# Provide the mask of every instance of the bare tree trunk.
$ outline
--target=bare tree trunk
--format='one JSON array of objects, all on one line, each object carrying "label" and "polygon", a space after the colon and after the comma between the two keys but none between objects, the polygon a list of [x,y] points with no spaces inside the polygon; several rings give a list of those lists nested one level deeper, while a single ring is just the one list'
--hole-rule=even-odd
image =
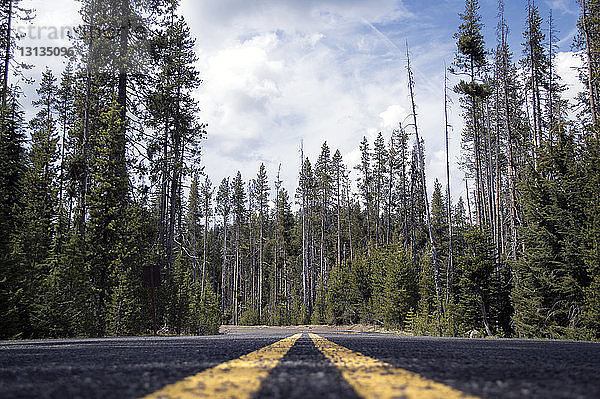
[{"label": "bare tree trunk", "polygon": [[492,336],[494,335],[491,329],[488,318],[485,304],[483,292],[479,290],[480,301],[480,305],[482,314],[482,320],[488,336]]},{"label": "bare tree trunk", "polygon": [[233,314],[233,321],[234,325],[237,325],[239,320],[239,305],[238,300],[240,284],[240,221],[236,219],[235,234],[235,259],[234,276],[233,305],[234,309]]},{"label": "bare tree trunk", "polygon": [[227,292],[227,264],[226,260],[227,254],[227,216],[223,214],[223,244],[222,251],[223,257],[221,275],[221,290],[222,312],[226,311],[225,310],[227,301],[226,302]]},{"label": "bare tree trunk", "polygon": [[325,288],[326,273],[325,254],[324,255],[325,247],[324,249],[325,233],[325,212],[326,214],[325,207],[325,198],[322,205],[324,207],[321,211],[321,221],[320,244],[320,249],[319,254],[320,258],[319,260],[320,264],[321,282],[321,289]]},{"label": "bare tree trunk", "polygon": [[[591,48],[589,36],[589,30],[588,26],[586,4],[586,0],[582,0],[582,15],[583,27],[586,49],[586,53],[588,68],[588,88],[590,100],[590,104],[592,120],[592,124],[596,125],[598,120],[596,100],[597,93],[595,91],[594,79],[593,72],[592,68],[593,58],[591,54]],[[594,130],[594,135],[597,140],[598,138],[598,130]]]},{"label": "bare tree trunk", "polygon": [[[471,106],[473,137],[474,165],[475,165],[475,209],[478,226],[481,230],[483,222],[482,189],[481,167],[480,154],[479,133],[478,129],[477,101],[475,94],[471,94],[472,108]],[[470,72],[471,70],[471,84],[474,85],[475,80],[474,63],[471,59]]]},{"label": "bare tree trunk", "polygon": [[79,208],[80,214],[78,224],[79,231],[82,235],[83,242],[85,243],[86,229],[87,203],[87,196],[89,180],[89,163],[88,148],[90,135],[91,101],[92,70],[93,66],[94,48],[94,34],[95,24],[96,2],[93,0],[91,4],[92,10],[90,18],[89,35],[89,44],[88,55],[86,65],[86,88],[84,112],[84,121],[82,143],[82,152],[84,164],[81,179],[79,199]]},{"label": "bare tree trunk", "polygon": [[449,239],[448,248],[448,257],[446,289],[446,303],[450,302],[450,295],[452,290],[453,278],[453,253],[452,214],[452,205],[450,177],[449,156],[449,130],[447,98],[447,83],[446,68],[444,68],[444,109],[445,131],[446,166],[447,190],[447,218]]},{"label": "bare tree trunk", "polygon": [[505,126],[507,137],[508,172],[509,192],[510,210],[509,215],[510,219],[511,249],[511,256],[513,260],[517,259],[516,207],[516,191],[515,164],[513,144],[513,134],[512,130],[509,93],[508,76],[509,72],[508,57],[506,46],[506,30],[504,22],[504,15],[503,2],[501,2],[501,36],[502,58],[502,70],[501,72],[504,98]]},{"label": "bare tree trunk", "polygon": [[537,102],[538,96],[535,94],[538,90],[538,84],[536,78],[536,72],[535,63],[533,57],[534,52],[533,45],[533,41],[531,40],[532,26],[532,13],[533,13],[530,0],[528,0],[528,17],[530,53],[529,55],[530,59],[531,87],[532,112],[533,132],[534,146],[533,151],[534,167],[537,172],[539,165],[539,156],[538,152],[541,145],[540,138],[538,122],[538,118],[539,108]]},{"label": "bare tree trunk", "polygon": [[501,100],[500,95],[500,88],[497,86],[496,95],[496,132],[494,144],[494,166],[495,174],[494,172],[495,182],[495,224],[497,227],[497,255],[504,255],[505,251],[504,238],[504,223],[502,223],[502,211],[501,207],[502,201],[501,178],[500,157],[500,127],[501,123],[499,119],[500,117],[500,109],[499,109]]},{"label": "bare tree trunk", "polygon": [[465,177],[465,185],[466,191],[467,203],[469,218],[470,224],[472,227],[473,223],[473,219],[472,217],[471,208],[469,194],[468,180]]},{"label": "bare tree trunk", "polygon": [[484,197],[486,202],[487,222],[490,227],[494,242],[496,244],[496,228],[494,216],[495,212],[494,207],[495,203],[493,200],[494,195],[493,176],[493,172],[492,153],[491,149],[492,145],[491,132],[491,123],[490,118],[489,103],[486,98],[485,105],[486,123],[485,146],[487,162],[486,163],[486,173]]},{"label": "bare tree trunk", "polygon": [[[129,0],[121,0],[121,20],[120,33],[118,91],[117,98],[119,106],[120,118],[121,122],[119,136],[117,142],[118,148],[116,149],[117,159],[116,159],[119,168],[118,172],[124,180],[127,176],[126,163],[126,140],[127,118],[127,86],[128,78],[127,65],[129,56],[128,52],[130,25],[130,13]],[[125,192],[119,195],[125,195]]]},{"label": "bare tree trunk", "polygon": [[386,207],[387,207],[386,216],[386,235],[385,233],[386,241],[386,246],[389,246],[390,242],[391,226],[391,220],[392,198],[393,185],[394,169],[394,158],[393,160],[394,152],[394,139],[393,134],[390,139],[389,160],[388,164],[389,170],[388,193],[388,197]]},{"label": "bare tree trunk", "polygon": [[[13,0],[8,0],[8,10],[7,27],[5,37],[6,44],[4,62],[2,97],[2,114],[4,115],[6,111],[7,98],[8,94],[8,81],[10,62],[11,57],[12,35],[12,24],[13,4]],[[4,122],[4,116],[2,121]]]},{"label": "bare tree trunk", "polygon": [[353,256],[353,252],[352,229],[352,222],[351,209],[350,194],[350,190],[349,175],[346,181],[346,186],[345,190],[347,198],[347,202],[348,224],[348,235],[349,243],[350,261],[352,262],[354,258]]},{"label": "bare tree trunk", "polygon": [[401,158],[402,156],[401,175],[401,194],[402,198],[401,199],[403,220],[402,224],[403,230],[404,248],[408,249],[409,236],[408,223],[408,216],[407,193],[407,189],[406,185],[407,181],[406,172],[406,143],[405,136],[403,136],[402,151]]},{"label": "bare tree trunk", "polygon": [[206,282],[206,278],[207,248],[208,223],[208,198],[204,198],[205,202],[204,205],[204,213],[205,219],[203,235],[203,254],[202,273],[201,292],[201,296],[204,297],[204,290]]},{"label": "bare tree trunk", "polygon": [[301,142],[301,177],[300,181],[301,187],[301,208],[302,230],[302,267],[303,301],[303,305],[308,309],[308,268],[307,257],[306,216],[306,187],[304,163],[303,142]]},{"label": "bare tree trunk", "polygon": [[422,179],[424,200],[426,211],[426,217],[428,230],[428,234],[432,253],[434,273],[434,279],[436,292],[436,296],[438,304],[438,319],[444,312],[441,295],[441,291],[439,269],[436,246],[434,240],[431,223],[431,218],[425,176],[425,169],[423,157],[423,152],[419,135],[416,114],[416,107],[414,99],[414,82],[410,65],[410,56],[407,44],[407,65],[409,85],[409,89],[411,100],[413,121],[415,132],[416,141],[421,179]]},{"label": "bare tree trunk", "polygon": [[259,321],[262,322],[262,314],[263,292],[263,204],[259,203],[260,210],[259,219],[260,226],[259,229],[259,259],[258,282],[258,303],[259,317]]},{"label": "bare tree trunk", "polygon": [[341,170],[341,165],[338,165],[337,168],[336,184],[337,196],[337,252],[337,266],[339,267],[341,263],[341,203],[340,199],[341,194],[340,185],[341,176],[340,175]]},{"label": "bare tree trunk", "polygon": [[549,14],[549,75],[548,94],[547,92],[548,100],[548,106],[550,123],[549,130],[549,140],[552,145],[553,142],[553,135],[555,126],[554,107],[553,101],[554,97],[553,94],[554,90],[553,59],[553,24],[552,9],[550,9]]}]

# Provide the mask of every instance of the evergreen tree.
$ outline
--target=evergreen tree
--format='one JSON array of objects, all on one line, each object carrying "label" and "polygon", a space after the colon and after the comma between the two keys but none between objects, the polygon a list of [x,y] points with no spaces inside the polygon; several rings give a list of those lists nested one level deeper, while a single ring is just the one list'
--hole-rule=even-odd
[{"label": "evergreen tree", "polygon": [[316,205],[318,221],[316,228],[318,232],[319,246],[319,261],[320,287],[322,291],[326,287],[329,273],[329,263],[330,225],[330,208],[331,196],[333,191],[332,184],[332,161],[329,147],[325,141],[321,147],[321,152],[315,165],[316,201]]},{"label": "evergreen tree", "polygon": [[572,136],[561,130],[556,144],[547,146],[540,154],[539,169],[530,169],[521,189],[524,193],[524,210],[528,225],[521,230],[526,251],[515,267],[516,278],[512,298],[515,309],[514,322],[518,336],[555,338],[560,337],[577,338],[581,332],[580,314],[583,303],[583,288],[589,284],[589,279],[584,262],[583,233],[581,226],[585,225],[585,206],[581,171],[576,163],[576,146]]},{"label": "evergreen tree", "polygon": [[[581,52],[584,63],[584,69],[581,74],[583,82],[587,89],[587,94],[584,98],[584,104],[586,104],[587,111],[582,115],[587,123],[597,126],[600,115],[600,36],[600,2],[597,0],[581,0],[581,14],[577,25],[578,29],[578,34],[575,40],[575,45],[580,49],[585,51]],[[597,130],[592,130],[593,135],[597,140],[599,135]]]},{"label": "evergreen tree", "polygon": [[242,255],[241,251],[242,239],[242,229],[246,216],[246,197],[243,180],[239,170],[232,182],[232,195],[231,200],[234,219],[234,230],[235,260],[233,274],[233,323],[238,325],[239,317],[239,310],[241,294],[240,290],[242,269],[241,271]]},{"label": "evergreen tree", "polygon": [[375,231],[375,242],[378,243],[381,241],[381,223],[381,208],[385,201],[385,193],[387,188],[386,177],[388,157],[384,139],[382,134],[380,131],[374,143],[373,158],[373,184]]},{"label": "evergreen tree", "polygon": [[217,204],[216,211],[223,217],[223,233],[221,277],[221,303],[222,311],[225,312],[225,310],[231,303],[230,299],[231,293],[229,289],[231,286],[231,279],[232,275],[227,258],[227,245],[229,217],[231,210],[231,189],[229,181],[229,178],[223,178],[219,187],[216,198]]},{"label": "evergreen tree", "polygon": [[21,336],[27,317],[20,305],[24,292],[25,276],[12,255],[15,232],[21,231],[21,215],[23,203],[22,199],[25,164],[25,157],[23,129],[23,114],[13,93],[11,92],[6,106],[7,114],[0,123],[0,213],[0,267],[0,318],[5,327],[0,335],[5,338]]},{"label": "evergreen tree", "polygon": [[30,148],[27,152],[23,191],[23,207],[21,231],[19,231],[14,250],[19,260],[19,266],[23,271],[27,279],[24,289],[24,297],[20,304],[25,307],[24,312],[28,314],[27,324],[21,327],[27,336],[34,334],[36,321],[30,319],[35,306],[44,304],[36,300],[43,281],[49,273],[47,260],[51,253],[55,235],[55,229],[54,218],[57,212],[58,199],[57,170],[56,162],[58,158],[58,154],[55,113],[57,89],[56,80],[50,70],[46,70],[42,75],[40,86],[37,91],[39,99],[33,102],[34,107],[38,109],[36,116],[30,121],[31,139]]},{"label": "evergreen tree", "polygon": [[468,80],[461,80],[455,88],[456,92],[464,95],[463,106],[465,110],[465,118],[466,126],[463,135],[463,142],[466,147],[472,150],[473,156],[466,159],[468,171],[475,176],[475,200],[477,220],[479,225],[483,225],[483,186],[481,145],[483,120],[482,115],[482,102],[488,93],[488,89],[481,79],[482,71],[486,65],[486,52],[484,46],[484,40],[481,31],[483,27],[479,13],[479,0],[465,0],[465,11],[459,15],[462,22],[455,36],[457,40],[457,47],[458,51],[455,56],[454,68],[450,71],[457,73],[463,73],[468,76]]},{"label": "evergreen tree", "polygon": [[373,176],[371,160],[372,155],[367,138],[364,136],[360,144],[361,160],[360,164],[355,167],[359,171],[360,175],[358,179],[358,185],[365,211],[366,219],[366,237],[365,248],[370,248],[372,237],[372,228],[373,220],[372,222],[373,206]]},{"label": "evergreen tree", "polygon": [[161,12],[163,16],[155,33],[150,40],[150,57],[152,64],[156,66],[148,78],[149,89],[145,94],[145,105],[148,111],[147,125],[156,133],[149,139],[148,150],[151,161],[150,178],[157,188],[159,243],[168,269],[171,265],[175,248],[175,240],[182,213],[182,205],[181,196],[183,179],[189,170],[186,160],[195,161],[198,155],[199,143],[205,134],[204,125],[198,121],[198,105],[192,94],[201,82],[194,64],[197,60],[194,50],[194,42],[184,18],[176,15],[176,2],[167,2]]},{"label": "evergreen tree", "polygon": [[527,27],[524,33],[525,42],[523,45],[525,59],[521,61],[527,75],[525,87],[529,94],[531,106],[531,126],[532,130],[531,134],[533,145],[533,155],[536,166],[538,162],[537,158],[540,147],[545,139],[544,132],[548,126],[547,122],[543,118],[542,106],[541,101],[542,96],[541,91],[549,88],[548,75],[549,60],[546,53],[544,45],[545,36],[541,26],[542,20],[539,14],[538,8],[530,0],[528,3],[528,14]]},{"label": "evergreen tree", "polygon": [[205,286],[208,285],[207,279],[208,255],[207,250],[209,226],[209,219],[212,214],[212,198],[214,191],[211,180],[206,176],[200,188],[201,211],[204,218],[202,240],[202,265],[201,288],[201,296],[204,298]]},{"label": "evergreen tree", "polygon": [[268,214],[267,210],[268,192],[269,192],[268,179],[265,166],[261,163],[257,176],[254,182],[254,193],[256,197],[256,201],[258,210],[259,234],[259,243],[258,284],[258,313],[259,321],[262,321],[263,296],[264,287],[263,286],[264,279],[263,274],[263,267],[264,261],[263,254],[265,237],[264,236],[265,224],[267,221]]}]

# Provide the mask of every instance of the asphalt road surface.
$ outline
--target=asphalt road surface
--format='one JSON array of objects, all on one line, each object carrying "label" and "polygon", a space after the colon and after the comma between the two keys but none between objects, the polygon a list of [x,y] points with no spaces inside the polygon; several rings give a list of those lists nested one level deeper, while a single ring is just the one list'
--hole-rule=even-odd
[{"label": "asphalt road surface", "polygon": [[237,328],[218,336],[192,337],[159,337],[62,340],[0,341],[0,398],[136,398],[207,397],[270,398],[372,398],[381,397],[432,398],[472,397],[495,398],[600,398],[600,344],[565,341],[457,339],[400,336],[392,334],[347,332],[315,328]]}]

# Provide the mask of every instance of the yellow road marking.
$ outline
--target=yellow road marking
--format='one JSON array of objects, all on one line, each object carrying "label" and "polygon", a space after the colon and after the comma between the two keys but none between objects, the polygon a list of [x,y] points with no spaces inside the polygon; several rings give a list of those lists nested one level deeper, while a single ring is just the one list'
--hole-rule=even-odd
[{"label": "yellow road marking", "polygon": [[302,334],[298,333],[253,352],[249,353],[238,358],[211,368],[173,384],[167,386],[145,397],[145,399],[224,398],[248,398],[259,390],[261,383]]},{"label": "yellow road marking", "polygon": [[404,369],[396,368],[389,364],[350,350],[312,333],[308,333],[314,344],[341,372],[344,378],[357,393],[365,399],[402,398],[411,399],[416,398],[427,399],[438,398],[442,399],[464,398],[475,399],[475,396],[471,396],[443,384],[425,378],[417,374]]}]

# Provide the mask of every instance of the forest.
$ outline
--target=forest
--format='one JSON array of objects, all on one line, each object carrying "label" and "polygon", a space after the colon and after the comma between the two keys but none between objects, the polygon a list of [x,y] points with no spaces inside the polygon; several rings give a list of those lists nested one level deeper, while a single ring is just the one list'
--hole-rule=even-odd
[{"label": "forest", "polygon": [[[308,159],[301,148],[295,192],[287,192],[279,174],[269,177],[264,164],[255,172],[212,181],[202,166],[202,142],[209,133],[194,92],[203,88],[192,36],[177,0],[90,0],[76,3],[83,21],[72,39],[75,53],[58,77],[48,68],[34,84],[15,78],[31,67],[15,59],[20,37],[15,25],[34,18],[23,0],[4,0],[0,8],[1,56],[0,173],[0,338],[87,337],[159,334],[211,334],[222,325],[371,324],[425,335],[462,336],[475,329],[483,336],[598,340],[600,331],[600,0],[579,0],[580,13],[573,47],[581,58],[580,78],[585,88],[571,106],[563,95],[565,88],[555,66],[556,45],[551,18],[543,18],[533,0],[524,3],[527,25],[510,30],[522,35],[522,48],[510,49],[503,0],[498,1],[497,42],[485,43],[478,0],[466,0],[455,35],[455,57],[447,72],[461,79],[453,88],[441,81],[446,98],[451,91],[458,95],[465,128],[460,132],[466,197],[453,202],[450,172],[436,178],[433,193],[426,192],[426,143],[421,139],[409,49],[404,72],[411,96],[409,124],[360,142],[360,163],[347,165],[339,150],[328,147],[326,133],[317,159]],[[36,85],[35,114],[27,121],[23,101],[24,84]],[[446,159],[448,165],[448,124],[446,120]]]}]

